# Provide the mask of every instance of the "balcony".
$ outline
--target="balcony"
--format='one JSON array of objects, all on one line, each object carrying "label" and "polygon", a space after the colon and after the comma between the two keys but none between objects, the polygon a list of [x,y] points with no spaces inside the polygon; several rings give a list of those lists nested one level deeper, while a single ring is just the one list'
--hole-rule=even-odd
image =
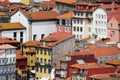
[{"label": "balcony", "polygon": [[51,64],[45,64],[37,62],[36,61],[36,66],[43,67],[51,67]]}]

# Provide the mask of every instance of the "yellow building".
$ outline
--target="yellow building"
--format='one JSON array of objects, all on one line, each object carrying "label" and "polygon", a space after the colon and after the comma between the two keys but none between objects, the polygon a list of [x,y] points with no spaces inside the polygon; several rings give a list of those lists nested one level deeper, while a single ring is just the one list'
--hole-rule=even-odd
[{"label": "yellow building", "polygon": [[50,79],[51,65],[51,49],[44,44],[51,44],[49,42],[47,43],[48,42],[43,42],[42,46],[37,48],[36,59],[36,79],[39,79],[44,77],[45,78],[49,78]]},{"label": "yellow building", "polygon": [[21,0],[21,4],[22,3],[26,5],[29,5],[30,3],[34,1],[35,0]]},{"label": "yellow building", "polygon": [[51,75],[52,71],[51,71],[54,66],[60,63],[60,61],[59,63],[60,59],[62,59],[64,54],[68,52],[68,50],[72,52],[75,43],[74,40],[75,42],[74,36],[73,36],[69,33],[64,33],[56,32],[54,33],[53,33],[50,35],[40,40],[40,47],[39,45],[36,49],[36,79],[38,80],[42,80],[46,79],[47,80],[51,79]]},{"label": "yellow building", "polygon": [[24,43],[22,47],[23,55],[27,57],[27,65],[28,69],[30,72],[34,71],[35,73],[35,69],[36,55],[36,46],[38,46],[40,44],[39,41],[29,41],[25,43]]}]

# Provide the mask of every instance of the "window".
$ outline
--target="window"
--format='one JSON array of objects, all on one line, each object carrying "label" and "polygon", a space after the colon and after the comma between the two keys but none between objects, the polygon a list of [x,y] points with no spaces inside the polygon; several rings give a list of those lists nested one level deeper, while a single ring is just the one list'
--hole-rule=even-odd
[{"label": "window", "polygon": [[23,32],[20,32],[20,37],[23,37]]},{"label": "window", "polygon": [[40,49],[40,53],[42,56],[42,49]]},{"label": "window", "polygon": [[51,64],[51,60],[48,60],[48,64]]},{"label": "window", "polygon": [[43,59],[41,57],[40,62],[41,64]]},{"label": "window", "polygon": [[83,24],[83,21],[81,19],[80,23]]},{"label": "window", "polygon": [[41,34],[41,39],[43,39],[45,35],[46,34]]},{"label": "window", "polygon": [[80,32],[84,31],[83,30],[82,26],[81,28],[80,26]]},{"label": "window", "polygon": [[76,26],[74,26],[74,31],[76,31]]},{"label": "window", "polygon": [[40,67],[40,71],[42,74],[42,67]]},{"label": "window", "polygon": [[50,67],[49,69],[48,67],[48,73],[52,72],[51,71]]},{"label": "window", "polygon": [[48,55],[52,54],[51,53],[51,50],[49,50]]},{"label": "window", "polygon": [[62,26],[59,26],[59,31],[62,31]]},{"label": "window", "polygon": [[74,24],[76,24],[76,20],[74,20]]},{"label": "window", "polygon": [[46,55],[46,50],[44,50],[44,55]]},{"label": "window", "polygon": [[115,35],[115,31],[113,31],[111,32],[112,36]]},{"label": "window", "polygon": [[44,64],[46,64],[46,59],[44,59]]},{"label": "window", "polygon": [[83,13],[81,11],[81,16],[83,16]]},{"label": "window", "polygon": [[110,27],[114,26],[112,25],[114,24],[110,23]]},{"label": "window", "polygon": [[17,33],[18,32],[14,32],[13,35],[13,36],[16,41]]},{"label": "window", "polygon": [[69,27],[66,27],[65,30],[67,32],[69,32]]},{"label": "window", "polygon": [[36,40],[37,35],[35,33],[33,36],[33,40]]},{"label": "window", "polygon": [[79,27],[77,27],[77,31],[79,31]]},{"label": "window", "polygon": [[77,20],[77,24],[79,24],[79,20]]},{"label": "window", "polygon": [[36,67],[36,71],[38,72],[38,67]]},{"label": "window", "polygon": [[20,38],[20,42],[23,43],[23,38]]},{"label": "window", "polygon": [[44,68],[44,73],[46,73],[46,68]]},{"label": "window", "polygon": [[62,25],[62,19],[59,20],[59,25]]},{"label": "window", "polygon": [[31,63],[33,63],[33,60],[31,60]]}]

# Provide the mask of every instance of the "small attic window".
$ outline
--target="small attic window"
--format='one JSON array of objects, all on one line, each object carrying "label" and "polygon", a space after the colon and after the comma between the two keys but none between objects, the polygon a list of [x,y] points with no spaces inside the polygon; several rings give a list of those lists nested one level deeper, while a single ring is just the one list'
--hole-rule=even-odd
[{"label": "small attic window", "polygon": [[71,60],[71,57],[70,56],[66,56],[66,60]]}]

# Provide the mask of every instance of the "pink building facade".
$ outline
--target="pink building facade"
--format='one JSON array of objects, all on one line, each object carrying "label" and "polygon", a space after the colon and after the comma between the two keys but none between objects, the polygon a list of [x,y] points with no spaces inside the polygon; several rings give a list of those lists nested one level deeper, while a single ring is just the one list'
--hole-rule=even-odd
[{"label": "pink building facade", "polygon": [[120,29],[119,31],[120,27],[120,17],[113,17],[109,20],[108,25],[108,39],[109,37],[111,41],[116,42],[120,42]]}]

